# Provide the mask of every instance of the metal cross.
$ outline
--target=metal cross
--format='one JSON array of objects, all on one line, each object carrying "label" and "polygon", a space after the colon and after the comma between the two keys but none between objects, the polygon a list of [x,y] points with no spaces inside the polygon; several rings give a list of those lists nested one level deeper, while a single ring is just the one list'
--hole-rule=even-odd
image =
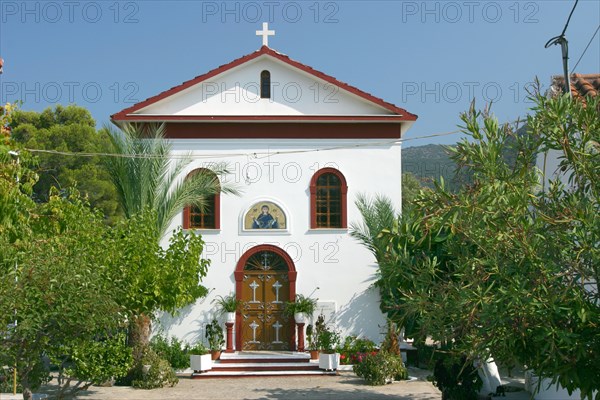
[{"label": "metal cross", "polygon": [[256,339],[256,329],[260,326],[255,322],[257,321],[254,321],[249,325],[253,332],[253,341],[252,339],[251,343],[259,343]]},{"label": "metal cross", "polygon": [[279,321],[275,321],[277,322],[271,326],[275,329],[275,341],[272,343],[282,343],[279,339],[279,330],[284,326],[280,324]]},{"label": "metal cross", "polygon": [[259,303],[256,299],[256,290],[260,285],[255,282],[257,281],[254,281],[248,286],[252,288],[253,292],[253,300],[249,303]]},{"label": "metal cross", "polygon": [[261,31],[257,30],[256,33],[257,36],[262,36],[262,41],[263,41],[262,45],[268,47],[268,38],[269,36],[273,36],[275,35],[275,31],[273,30],[269,30],[268,28],[268,24],[267,22],[263,22],[263,30]]},{"label": "metal cross", "polygon": [[279,290],[283,285],[277,281],[272,285],[274,289],[275,288],[276,293],[276,297],[275,301],[272,302],[274,303],[281,303],[281,301],[279,299]]},{"label": "metal cross", "polygon": [[263,264],[263,269],[266,270],[270,268],[269,261],[269,254],[265,252],[262,256],[263,257],[263,261],[262,266]]}]

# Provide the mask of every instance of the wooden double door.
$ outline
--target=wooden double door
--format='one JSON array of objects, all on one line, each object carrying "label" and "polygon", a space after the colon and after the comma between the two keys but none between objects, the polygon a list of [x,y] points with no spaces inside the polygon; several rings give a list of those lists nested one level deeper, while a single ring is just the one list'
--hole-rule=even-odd
[{"label": "wooden double door", "polygon": [[285,259],[275,252],[267,251],[261,251],[252,255],[245,261],[241,283],[241,293],[237,296],[242,300],[240,328],[237,333],[241,335],[241,351],[264,350],[272,350],[276,351],[291,350],[291,344],[294,326],[293,317],[288,317],[283,314],[286,301],[290,301],[290,291],[289,268]]}]

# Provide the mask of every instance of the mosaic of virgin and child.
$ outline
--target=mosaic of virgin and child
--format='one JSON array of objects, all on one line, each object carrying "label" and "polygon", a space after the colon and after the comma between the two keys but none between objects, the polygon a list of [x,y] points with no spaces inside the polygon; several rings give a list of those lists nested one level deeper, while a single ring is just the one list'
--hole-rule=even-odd
[{"label": "mosaic of virgin and child", "polygon": [[277,218],[272,216],[268,205],[262,205],[261,209],[261,213],[257,216],[253,218],[252,229],[279,229],[279,224]]}]

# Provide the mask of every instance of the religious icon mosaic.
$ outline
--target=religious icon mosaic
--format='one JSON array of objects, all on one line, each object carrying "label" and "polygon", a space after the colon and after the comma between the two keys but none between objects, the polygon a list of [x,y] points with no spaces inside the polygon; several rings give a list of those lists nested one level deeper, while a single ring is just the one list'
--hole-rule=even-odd
[{"label": "religious icon mosaic", "polygon": [[252,205],[244,216],[244,230],[283,230],[287,229],[287,219],[285,214],[281,208],[276,203],[269,201],[261,201]]}]

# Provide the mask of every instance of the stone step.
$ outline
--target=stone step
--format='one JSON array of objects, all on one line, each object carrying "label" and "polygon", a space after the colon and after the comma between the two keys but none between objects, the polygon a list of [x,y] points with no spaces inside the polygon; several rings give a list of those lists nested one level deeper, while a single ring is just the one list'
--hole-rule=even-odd
[{"label": "stone step", "polygon": [[310,356],[305,353],[287,353],[265,352],[258,352],[254,353],[250,352],[239,352],[237,353],[222,353],[218,362],[223,364],[228,363],[287,363],[310,362]]},{"label": "stone step", "polygon": [[335,376],[338,374],[334,371],[325,371],[317,369],[316,370],[302,371],[216,371],[212,370],[205,372],[192,374],[192,379],[226,378],[263,377],[290,376]]},{"label": "stone step", "polygon": [[221,359],[217,361],[221,364],[226,364],[249,363],[309,363],[310,359],[292,358],[286,359],[272,358],[249,358],[229,359],[225,359],[221,358]]},{"label": "stone step", "polygon": [[213,364],[212,371],[303,371],[318,370],[319,368],[317,363],[301,362],[272,362],[268,363],[260,362],[250,362],[228,363],[222,363],[218,362]]},{"label": "stone step", "polygon": [[284,352],[264,352],[248,352],[222,353],[220,359],[213,362],[213,366],[211,370],[205,372],[192,374],[192,379],[235,377],[254,377],[277,376],[304,376],[327,375],[336,375],[336,372],[320,370],[316,360],[310,360],[310,356],[306,353]]}]

